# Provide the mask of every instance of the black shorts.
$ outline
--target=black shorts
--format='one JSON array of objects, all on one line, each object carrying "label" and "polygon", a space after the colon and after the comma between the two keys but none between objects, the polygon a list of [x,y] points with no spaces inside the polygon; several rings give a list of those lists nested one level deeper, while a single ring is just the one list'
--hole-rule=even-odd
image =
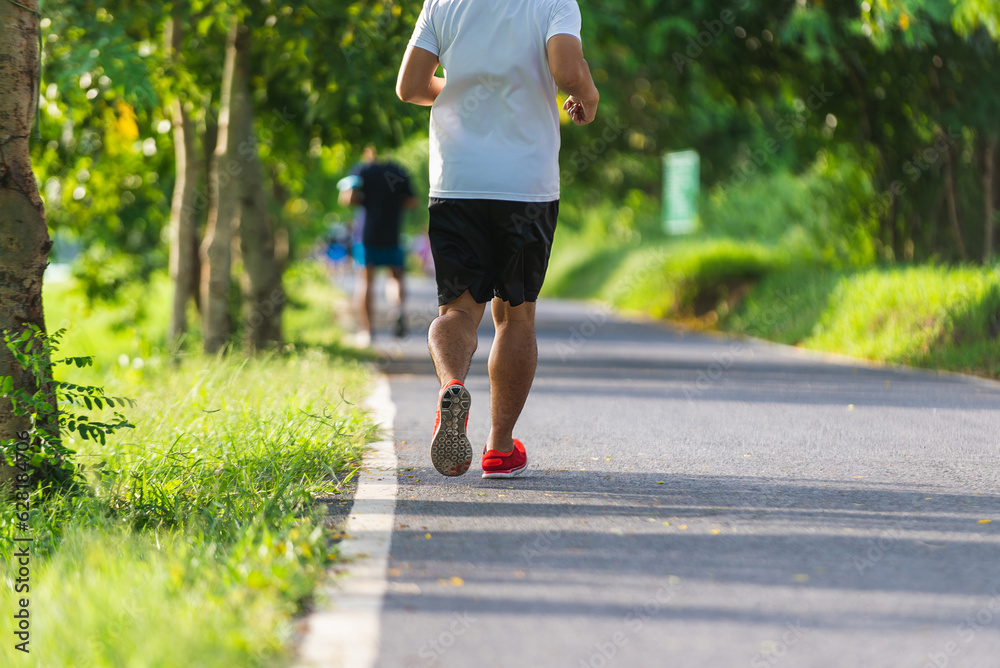
[{"label": "black shorts", "polygon": [[445,199],[431,198],[429,202],[429,238],[435,265],[439,305],[449,304],[468,290],[478,304],[497,297],[513,306],[536,301],[546,273],[558,212],[558,200],[538,203],[480,199]]}]

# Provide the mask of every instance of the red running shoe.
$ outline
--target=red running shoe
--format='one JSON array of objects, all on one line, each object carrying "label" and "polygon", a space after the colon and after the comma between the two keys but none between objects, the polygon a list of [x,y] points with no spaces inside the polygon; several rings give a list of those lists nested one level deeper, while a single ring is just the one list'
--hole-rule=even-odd
[{"label": "red running shoe", "polygon": [[520,475],[527,468],[527,457],[523,442],[513,438],[514,448],[511,452],[505,453],[495,450],[484,451],[482,460],[483,478],[512,478]]},{"label": "red running shoe", "polygon": [[466,387],[459,380],[453,380],[445,387],[438,406],[431,446],[431,460],[436,470],[446,476],[458,476],[463,474],[470,468],[473,452],[466,433],[469,412],[471,405],[471,396]]}]

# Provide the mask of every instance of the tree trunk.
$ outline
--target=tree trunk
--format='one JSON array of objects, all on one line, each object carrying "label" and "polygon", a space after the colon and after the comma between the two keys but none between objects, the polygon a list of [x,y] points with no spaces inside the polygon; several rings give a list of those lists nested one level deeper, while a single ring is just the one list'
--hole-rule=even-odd
[{"label": "tree trunk", "polygon": [[984,212],[984,239],[983,262],[988,265],[992,260],[994,244],[995,224],[994,218],[995,214],[994,188],[995,174],[995,162],[997,143],[996,139],[991,136],[984,137],[983,174]]},{"label": "tree trunk", "polygon": [[966,260],[967,256],[961,223],[958,215],[953,163],[951,148],[950,145],[944,152],[944,182],[947,211],[950,227],[962,260]]},{"label": "tree trunk", "polygon": [[263,188],[262,175],[259,160],[255,153],[251,160],[244,184],[243,209],[241,223],[241,246],[244,265],[244,310],[243,315],[246,328],[246,344],[252,349],[260,349],[282,343],[281,323],[285,297],[281,280],[281,264],[277,255],[272,222]]},{"label": "tree trunk", "polygon": [[[38,17],[29,10],[37,10],[38,0],[20,0],[24,8],[8,2],[0,2],[0,331],[18,334],[31,325],[46,331],[42,302],[42,282],[51,243],[47,229],[44,207],[39,195],[30,160],[29,141],[39,95]],[[21,389],[31,395],[42,389],[55,404],[52,387],[38,387],[35,378],[18,364],[6,347],[0,344],[0,376],[12,376],[14,389]],[[31,431],[29,416],[14,416],[10,402],[0,399],[0,444],[20,439],[16,434]],[[57,416],[54,412],[46,418],[50,423],[36,425],[54,436],[58,436]],[[11,469],[4,465],[0,478],[10,479]]]},{"label": "tree trunk", "polygon": [[[187,331],[187,308],[197,289],[196,271],[197,257],[196,212],[195,199],[199,168],[196,151],[194,124],[178,95],[171,103],[175,157],[176,180],[174,187],[170,221],[170,273],[174,287],[169,335],[172,342],[178,342]],[[175,65],[179,66],[179,54],[182,46],[183,24],[179,8],[175,7],[174,15],[165,28],[165,40],[169,56]]]},{"label": "tree trunk", "polygon": [[[243,264],[243,314],[246,346],[252,350],[262,349],[281,343],[281,321],[285,297],[281,282],[281,269],[275,252],[275,238],[264,185],[263,172],[257,149],[257,143],[253,126],[248,83],[245,78],[241,83],[247,86],[240,96],[247,101],[244,127],[245,133],[240,142],[241,154],[246,160],[244,175],[241,182],[240,252]],[[243,47],[249,50],[249,30]]]},{"label": "tree trunk", "polygon": [[213,354],[227,344],[231,329],[228,312],[230,283],[232,236],[240,214],[239,199],[239,177],[243,169],[239,159],[238,148],[240,137],[246,133],[241,131],[241,112],[250,100],[240,100],[240,91],[247,91],[248,51],[240,45],[249,38],[248,30],[234,21],[228,37],[221,95],[217,146],[213,156],[210,180],[212,203],[205,238],[201,248],[202,271],[201,278],[201,300],[205,351]]}]

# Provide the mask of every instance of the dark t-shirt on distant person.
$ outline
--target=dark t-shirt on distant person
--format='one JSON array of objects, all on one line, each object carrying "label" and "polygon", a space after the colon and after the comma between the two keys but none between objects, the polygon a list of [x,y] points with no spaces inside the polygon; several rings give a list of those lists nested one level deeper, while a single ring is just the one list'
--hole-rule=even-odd
[{"label": "dark t-shirt on distant person", "polygon": [[362,244],[378,247],[394,247],[399,245],[399,240],[404,202],[413,195],[409,178],[402,167],[392,162],[376,162],[357,167],[352,172],[361,178],[362,182],[359,187],[363,195],[362,205],[365,210]]}]

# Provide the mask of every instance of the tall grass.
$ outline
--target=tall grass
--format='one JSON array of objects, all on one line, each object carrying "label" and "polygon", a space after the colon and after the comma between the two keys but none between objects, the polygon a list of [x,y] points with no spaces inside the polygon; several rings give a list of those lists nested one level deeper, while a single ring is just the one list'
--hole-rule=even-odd
[{"label": "tall grass", "polygon": [[655,317],[693,320],[706,318],[713,323],[734,305],[753,281],[789,264],[788,254],[779,248],[729,239],[658,240],[638,245],[591,245],[585,238],[566,235],[570,238],[554,249],[545,294],[553,296],[600,299],[616,307],[645,313]]},{"label": "tall grass", "polygon": [[556,242],[544,293],[549,296],[599,299],[621,309],[677,320],[699,328],[710,327],[814,349],[881,361],[1000,377],[1000,264],[989,267],[926,265],[834,269],[798,253],[799,241],[768,245],[744,240],[698,236],[675,240],[660,239],[640,244],[594,244],[588,235],[565,233]]},{"label": "tall grass", "polygon": [[927,265],[838,272],[800,269],[767,277],[726,324],[727,329],[815,349],[881,361],[968,372],[1000,378],[1000,266],[985,268],[964,266],[952,267]]},{"label": "tall grass", "polygon": [[[364,393],[366,370],[358,363],[316,347],[298,346],[255,359],[235,355],[125,368],[108,355],[106,377],[139,403],[128,415],[137,428],[114,434],[105,445],[88,441],[74,443],[86,483],[80,491],[46,499],[33,498],[28,525],[32,539],[30,607],[32,614],[31,655],[17,653],[8,638],[0,647],[0,664],[7,666],[270,666],[285,663],[295,615],[311,604],[313,592],[336,554],[332,527],[324,524],[324,505],[315,499],[339,495],[354,472],[373,427],[357,404]],[[15,508],[10,501],[0,502],[0,607],[15,611],[19,594],[13,593],[12,537],[25,535],[13,522]]]}]

